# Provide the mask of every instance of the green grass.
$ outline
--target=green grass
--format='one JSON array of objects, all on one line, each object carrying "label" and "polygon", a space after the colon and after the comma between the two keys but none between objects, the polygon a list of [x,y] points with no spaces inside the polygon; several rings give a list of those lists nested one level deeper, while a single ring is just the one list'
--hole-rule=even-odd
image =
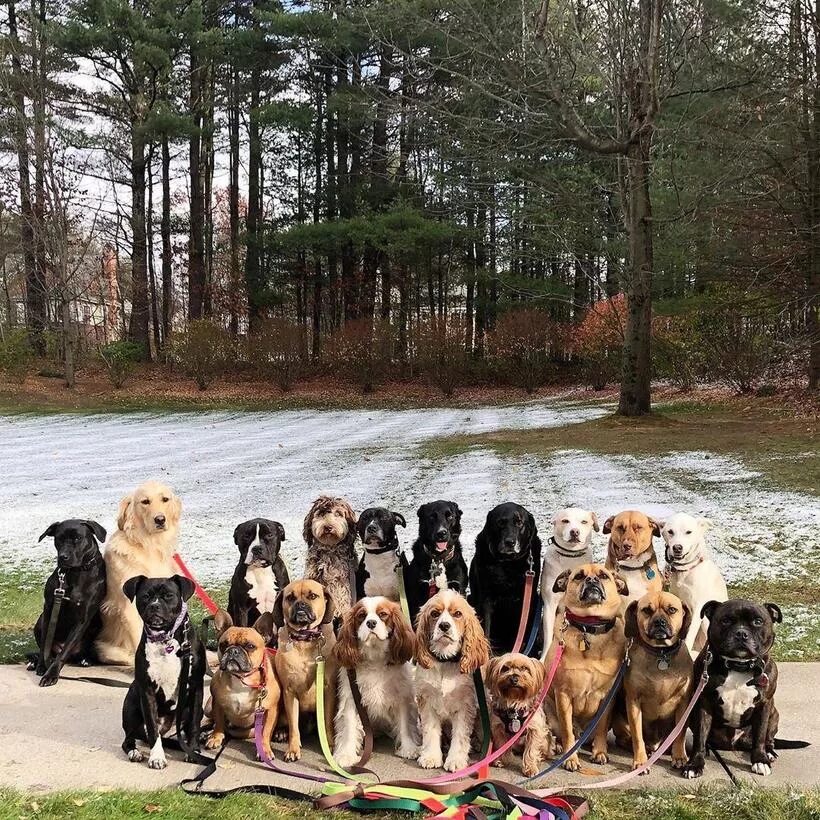
[{"label": "green grass", "polygon": [[[248,820],[265,817],[285,818],[319,816],[310,804],[286,801],[264,796],[235,794],[216,803],[206,798],[187,795],[177,790],[145,792],[114,791],[106,792],[79,791],[35,794],[0,788],[0,820],[46,820],[69,817],[79,820],[114,820],[150,816],[167,820],[209,820],[216,815],[222,820]],[[590,796],[590,820],[722,820],[728,817],[738,820],[815,820],[820,814],[820,790],[803,791],[744,787],[738,791],[727,788],[706,787],[697,789],[613,791]],[[377,818],[396,818],[413,816],[394,812],[365,815]],[[347,811],[337,811],[331,816],[346,820],[363,815]]]}]

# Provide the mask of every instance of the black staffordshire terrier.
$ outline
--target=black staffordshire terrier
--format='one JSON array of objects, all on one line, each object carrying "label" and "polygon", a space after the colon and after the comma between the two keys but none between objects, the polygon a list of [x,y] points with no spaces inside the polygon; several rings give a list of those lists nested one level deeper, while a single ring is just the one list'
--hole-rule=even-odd
[{"label": "black staffordshire terrier", "polygon": [[419,610],[426,601],[440,590],[449,588],[465,595],[468,581],[467,567],[462,555],[460,540],[462,511],[455,502],[440,500],[424,504],[418,509],[419,535],[412,548],[413,556],[405,574],[405,585],[411,619],[414,624]]},{"label": "black staffordshire terrier", "polygon": [[690,727],[693,733],[693,745],[689,760],[683,771],[683,776],[691,779],[703,775],[707,745],[718,750],[742,750],[751,752],[751,772],[764,776],[771,774],[771,766],[777,755],[774,748],[799,747],[802,743],[774,742],[780,718],[774,701],[778,677],[777,665],[770,656],[775,636],[773,624],[783,622],[779,606],[769,603],[761,605],[748,600],[735,599],[722,603],[712,600],[703,606],[699,616],[709,618],[708,643],[695,662],[694,681],[700,681],[706,667],[709,676],[706,687],[690,717]]},{"label": "black staffordshire terrier", "polygon": [[234,540],[240,552],[240,559],[233,574],[229,595],[227,610],[235,626],[245,628],[252,626],[265,612],[272,612],[277,595],[289,582],[289,574],[280,554],[281,542],[286,540],[284,527],[278,522],[261,518],[257,518],[239,524],[234,531]]},{"label": "black staffordshire terrier", "polygon": [[397,602],[399,601],[397,562],[405,572],[407,565],[406,557],[400,552],[396,526],[406,527],[406,520],[402,514],[379,507],[365,509],[358,518],[357,529],[364,551],[356,572],[357,600],[367,596],[383,596]]},{"label": "black staffordshire terrier", "polygon": [[534,518],[526,508],[514,503],[502,503],[489,512],[484,527],[475,540],[476,552],[470,567],[470,592],[469,601],[477,612],[494,653],[501,654],[511,651],[517,634],[523,603],[526,573],[529,569],[534,573],[531,598],[527,618],[529,627],[534,616],[538,598],[541,563],[541,545]]},{"label": "black staffordshire terrier", "polygon": [[148,766],[154,769],[163,769],[167,765],[161,737],[175,726],[177,738],[189,762],[197,762],[199,758],[199,734],[203,705],[203,682],[206,665],[205,649],[189,619],[186,602],[194,592],[194,584],[185,577],[175,575],[169,578],[134,577],[125,582],[122,589],[128,599],[135,602],[137,610],[144,623],[143,633],[135,655],[134,679],[123,702],[122,721],[125,738],[121,746],[131,762],[141,762],[145,756],[136,747],[136,739],[146,740],[150,748]]},{"label": "black staffordshire terrier", "polygon": [[89,666],[95,659],[94,642],[101,629],[100,606],[106,594],[106,572],[98,542],[105,542],[106,530],[95,521],[71,519],[51,524],[38,540],[53,536],[57,554],[57,567],[47,580],[44,590],[44,608],[34,627],[34,636],[40,651],[29,658],[29,667],[41,676],[39,686],[49,686],[55,684],[65,663],[75,661],[82,666]]}]

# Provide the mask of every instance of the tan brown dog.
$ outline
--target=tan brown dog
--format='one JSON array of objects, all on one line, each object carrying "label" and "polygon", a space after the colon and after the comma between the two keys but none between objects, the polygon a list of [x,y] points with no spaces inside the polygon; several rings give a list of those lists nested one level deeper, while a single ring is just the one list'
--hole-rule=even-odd
[{"label": "tan brown dog", "polygon": [[[311,580],[298,580],[291,583],[280,592],[274,604],[273,621],[279,629],[278,650],[274,659],[274,668],[283,692],[283,704],[288,723],[288,744],[285,761],[299,760],[301,753],[301,740],[299,726],[299,712],[315,713],[317,697],[324,697],[326,729],[329,741],[333,741],[333,724],[336,708],[337,665],[332,651],[336,641],[332,627],[333,607],[328,593],[318,582]],[[325,693],[316,693],[316,668],[319,655],[326,659]]]},{"label": "tan brown dog", "polygon": [[[622,597],[628,594],[627,584],[619,574],[599,564],[586,564],[572,570],[567,570],[556,578],[553,591],[564,593],[560,603],[564,611],[563,622],[557,627],[546,663],[550,666],[560,640],[565,643],[564,654],[553,681],[553,698],[547,701],[548,715],[566,751],[576,743],[575,726],[583,727],[591,720],[614,683],[625,654],[623,622],[620,615]],[[600,764],[608,763],[607,740],[612,710],[611,705],[597,725],[593,736],[591,761]],[[581,766],[576,752],[563,763],[564,769],[576,772]]]},{"label": "tan brown dog", "polygon": [[218,609],[214,619],[218,637],[219,668],[214,672],[210,686],[211,698],[211,714],[215,727],[205,744],[208,749],[221,748],[227,734],[241,738],[254,737],[255,712],[260,708],[265,710],[262,739],[262,746],[269,758],[272,754],[270,744],[272,733],[276,725],[280,710],[281,688],[274,674],[270,653],[265,648],[274,632],[273,613],[264,613],[251,628],[234,627],[230,614]]},{"label": "tan brown dog", "polygon": [[535,707],[535,703],[544,684],[546,673],[544,665],[537,659],[518,653],[509,653],[491,659],[486,669],[485,682],[490,694],[491,704],[491,731],[493,744],[496,749],[506,743],[520,728],[529,715],[535,711],[525,733],[512,749],[494,762],[495,766],[511,766],[514,752],[523,749],[522,771],[525,776],[536,775],[540,769],[540,764],[552,754],[553,738],[542,706]]},{"label": "tan brown dog", "polygon": [[661,537],[661,525],[642,512],[629,510],[608,518],[602,528],[603,533],[610,535],[605,566],[622,575],[629,587],[629,594],[622,600],[622,614],[632,601],[637,601],[650,591],[659,592],[662,588],[663,584],[652,540],[654,536]]},{"label": "tan brown dog", "polygon": [[[629,653],[630,659],[624,682],[626,714],[616,714],[613,727],[619,745],[627,746],[631,737],[634,769],[642,766],[647,761],[647,746],[652,750],[666,737],[683,715],[691,697],[693,665],[685,640],[692,618],[690,608],[672,593],[654,592],[629,605],[625,618],[625,636],[632,641]],[[678,770],[687,763],[685,747],[686,726],[675,739],[672,748],[672,766]]]}]

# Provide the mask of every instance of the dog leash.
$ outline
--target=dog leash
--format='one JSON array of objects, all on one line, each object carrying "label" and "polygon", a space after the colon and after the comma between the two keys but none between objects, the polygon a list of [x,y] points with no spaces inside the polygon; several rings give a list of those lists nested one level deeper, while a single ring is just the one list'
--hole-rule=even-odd
[{"label": "dog leash", "polygon": [[524,642],[526,629],[529,618],[534,580],[534,574],[532,554],[530,553],[528,557],[528,568],[525,575],[524,592],[521,613],[519,621],[518,629],[514,644],[511,653],[519,653]]},{"label": "dog leash", "polygon": [[174,553],[173,558],[178,567],[184,576],[190,580],[194,585],[195,593],[208,611],[214,616],[219,608],[215,602],[202,587],[190,571],[179,553]]},{"label": "dog leash", "polygon": [[395,567],[397,575],[397,582],[399,597],[399,602],[404,616],[408,623],[412,628],[413,624],[411,617],[406,592],[404,573],[404,568],[401,560],[402,556],[399,550],[397,550],[397,556],[398,562]]},{"label": "dog leash", "polygon": [[527,644],[523,651],[526,656],[530,656],[536,641],[541,622],[543,611],[543,600],[539,594],[536,600],[536,606],[533,619],[533,623],[527,643]]},{"label": "dog leash", "polygon": [[45,663],[49,663],[52,659],[52,653],[53,643],[59,618],[59,614],[66,595],[66,571],[58,568],[57,572],[58,580],[58,584],[53,593],[54,600],[43,646],[43,658]]}]

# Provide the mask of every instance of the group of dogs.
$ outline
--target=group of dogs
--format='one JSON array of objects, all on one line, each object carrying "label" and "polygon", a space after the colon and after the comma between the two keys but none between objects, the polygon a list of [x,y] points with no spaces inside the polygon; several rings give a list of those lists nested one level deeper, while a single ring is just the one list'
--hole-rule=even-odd
[{"label": "group of dogs", "polygon": [[[314,502],[304,520],[303,538],[307,546],[304,577],[291,581],[282,554],[286,537],[282,524],[262,517],[238,524],[233,535],[239,554],[226,607],[214,616],[218,642],[208,702],[203,705],[207,652],[187,612],[196,586],[173,566],[181,504],[171,488],[148,481],[120,502],[116,531],[100,553],[106,532],[97,522],[73,519],[52,524],[40,538],[54,537],[58,566],[45,584],[43,612],[34,628],[39,652],[30,659],[43,687],[56,683],[65,662],[134,664],[134,679],[123,702],[123,749],[131,761],[145,760],[136,741],[147,742],[149,767],[166,767],[162,739],[172,728],[191,761],[201,746],[218,749],[228,737],[254,736],[267,756],[273,740],[286,742],[285,761],[301,758],[301,731],[314,729],[318,697],[324,700],[327,732],[337,764],[348,767],[360,760],[365,734],[359,710],[364,709],[374,732],[392,736],[397,754],[427,769],[463,770],[468,764],[479,711],[473,673],[480,672],[489,697],[492,741],[498,748],[526,726],[514,748],[495,763],[509,766],[513,750],[522,752],[522,773],[535,776],[545,760],[575,746],[577,733],[600,711],[627,658],[622,690],[604,712],[591,737],[591,762],[607,763],[610,728],[618,745],[632,749],[634,768],[643,768],[651,752],[679,723],[704,672],[709,680],[689,719],[694,741],[687,756],[685,727],[672,744],[672,766],[691,779],[703,773],[707,747],[750,751],[752,773],[767,775],[775,758],[777,666],[771,656],[775,624],[783,620],[778,606],[728,598],[726,586],[704,543],[709,521],[679,512],[661,523],[639,511],[625,511],[600,523],[593,512],[570,506],[554,515],[550,540],[543,547],[533,515],[519,504],[502,503],[489,512],[468,571],[460,543],[462,510],[449,500],[424,503],[418,510],[418,533],[409,562],[400,546],[396,528],[408,526],[401,513],[371,507],[357,516],[346,500],[323,495]],[[537,635],[534,658],[512,651],[522,617]],[[536,705],[559,645],[563,653],[543,708]],[[609,535],[604,564],[593,561],[593,532]],[[652,538],[665,541],[665,570],[660,570]],[[316,690],[318,660],[325,661],[325,692]],[[577,751],[562,763],[571,772],[581,767]],[[399,604],[402,580],[411,622]],[[202,730],[203,716],[210,717],[210,731]],[[540,593],[542,618],[536,623]]]}]

